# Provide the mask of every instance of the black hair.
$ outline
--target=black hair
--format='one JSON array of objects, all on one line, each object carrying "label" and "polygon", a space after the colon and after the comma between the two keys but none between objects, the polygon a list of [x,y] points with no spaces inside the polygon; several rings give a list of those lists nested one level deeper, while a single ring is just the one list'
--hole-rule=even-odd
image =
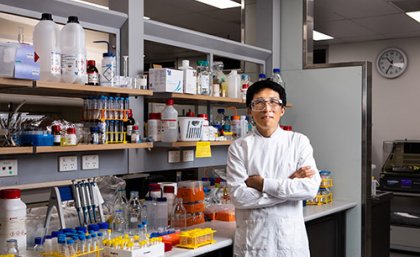
[{"label": "black hair", "polygon": [[254,83],[247,89],[246,100],[246,105],[249,109],[252,101],[255,94],[266,88],[272,89],[273,90],[279,93],[280,98],[282,101],[282,105],[285,106],[287,102],[285,89],[279,84],[275,82],[274,83],[271,79],[268,79],[264,80],[258,81]]}]

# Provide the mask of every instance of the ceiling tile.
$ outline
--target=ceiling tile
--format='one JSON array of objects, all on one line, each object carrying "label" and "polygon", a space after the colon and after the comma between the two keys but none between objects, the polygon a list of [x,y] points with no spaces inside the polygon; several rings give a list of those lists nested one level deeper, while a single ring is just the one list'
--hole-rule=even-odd
[{"label": "ceiling tile", "polygon": [[326,8],[320,5],[315,4],[314,15],[315,19],[315,23],[323,23],[331,21],[343,20],[346,18],[340,15],[339,15],[330,9],[328,8]]},{"label": "ceiling tile", "polygon": [[372,35],[373,32],[362,26],[349,20],[343,20],[341,21],[333,21],[328,23],[320,24],[315,23],[315,30],[320,31],[336,38],[355,37]]},{"label": "ceiling tile", "polygon": [[396,14],[394,15],[388,15],[384,16],[374,17],[355,19],[353,21],[358,24],[364,27],[377,33],[383,34],[394,33],[401,33],[415,31],[420,31],[420,24],[408,16],[404,14]]},{"label": "ceiling tile", "polygon": [[351,19],[352,18],[367,17],[383,15],[401,13],[401,12],[398,8],[384,0],[315,0],[315,6],[319,5],[323,8],[329,9],[338,15]]}]

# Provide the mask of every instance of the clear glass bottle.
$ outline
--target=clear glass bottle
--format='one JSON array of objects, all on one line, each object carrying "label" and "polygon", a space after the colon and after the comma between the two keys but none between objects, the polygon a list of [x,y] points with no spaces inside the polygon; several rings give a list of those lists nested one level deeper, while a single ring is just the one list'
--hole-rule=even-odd
[{"label": "clear glass bottle", "polygon": [[6,242],[6,246],[7,248],[6,253],[9,254],[14,254],[15,257],[18,257],[19,255],[18,244],[16,239],[8,239]]},{"label": "clear glass bottle", "polygon": [[129,233],[131,236],[136,234],[137,226],[140,222],[141,216],[141,204],[138,198],[139,196],[139,192],[137,191],[132,191],[130,192],[129,209]]},{"label": "clear glass bottle", "polygon": [[212,126],[217,128],[220,134],[220,131],[222,131],[224,123],[225,111],[224,109],[217,109],[217,114],[215,118],[212,123]]},{"label": "clear glass bottle", "polygon": [[206,95],[211,95],[210,88],[211,79],[211,75],[209,69],[208,61],[204,60],[206,61],[198,61],[197,64],[197,72],[198,76],[197,81],[197,94]]},{"label": "clear glass bottle", "polygon": [[184,206],[183,205],[183,200],[184,199],[176,197],[178,198],[175,198],[175,204],[172,211],[171,220],[171,226],[175,229],[184,230],[186,229],[187,221],[186,223],[187,215],[186,210]]},{"label": "clear glass bottle", "polygon": [[122,210],[116,210],[114,213],[113,219],[112,222],[112,231],[116,233],[124,234],[126,231],[126,220],[124,216],[124,214]]},{"label": "clear glass bottle", "polygon": [[44,252],[43,246],[43,242],[42,237],[36,237],[35,240],[33,250],[35,254],[36,257],[42,257],[42,253]]},{"label": "clear glass bottle", "polygon": [[284,87],[284,82],[282,78],[280,73],[280,69],[278,68],[274,68],[273,71],[273,73],[271,77],[272,81],[275,82]]},{"label": "clear glass bottle", "polygon": [[113,225],[113,231],[123,233],[126,231],[127,221],[127,216],[128,218],[127,212],[128,202],[125,196],[125,190],[123,189],[118,189],[116,198],[114,202]]}]

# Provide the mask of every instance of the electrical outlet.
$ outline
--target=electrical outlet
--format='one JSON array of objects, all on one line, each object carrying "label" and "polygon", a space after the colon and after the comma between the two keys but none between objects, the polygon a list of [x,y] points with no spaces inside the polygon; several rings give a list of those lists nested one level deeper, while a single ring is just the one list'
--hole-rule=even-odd
[{"label": "electrical outlet", "polygon": [[194,161],[194,150],[185,150],[183,151],[182,152],[182,161],[185,162],[190,162]]},{"label": "electrical outlet", "polygon": [[177,163],[181,162],[181,152],[180,150],[176,150],[174,151],[168,151],[168,163]]},{"label": "electrical outlet", "polygon": [[77,169],[77,156],[63,156],[59,157],[59,170],[60,172],[67,171],[76,171]]},{"label": "electrical outlet", "polygon": [[17,160],[0,160],[0,177],[12,176],[16,176],[18,175],[17,171],[18,172]]},{"label": "electrical outlet", "polygon": [[82,157],[82,170],[88,170],[95,169],[99,169],[99,155],[85,155],[83,156]]}]

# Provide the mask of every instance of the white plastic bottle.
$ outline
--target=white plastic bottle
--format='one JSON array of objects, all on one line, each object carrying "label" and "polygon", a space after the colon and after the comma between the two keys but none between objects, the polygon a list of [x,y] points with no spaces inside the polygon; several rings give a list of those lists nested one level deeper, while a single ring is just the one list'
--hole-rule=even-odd
[{"label": "white plastic bottle", "polygon": [[161,113],[149,113],[149,118],[147,124],[147,135],[150,140],[150,138],[155,142],[160,141],[161,139]]},{"label": "white plastic bottle", "polygon": [[161,115],[162,130],[161,139],[162,142],[176,142],[178,138],[178,113],[174,107],[173,106],[174,100],[172,99],[168,99],[167,102],[166,106],[162,112]]},{"label": "white plastic bottle", "polygon": [[196,94],[197,92],[197,71],[191,67],[189,65],[189,60],[182,60],[182,67],[178,68],[183,71],[183,92],[185,93],[192,94]]},{"label": "white plastic bottle", "polygon": [[62,73],[61,80],[66,83],[76,83],[83,84],[87,83],[86,62],[85,32],[83,28],[79,23],[77,16],[69,16],[67,23],[62,29],[60,33],[61,62],[61,67]]},{"label": "white plastic bottle", "polygon": [[38,61],[40,64],[40,80],[56,82],[60,81],[61,73],[61,58],[59,42],[59,33],[60,33],[58,25],[53,22],[52,15],[49,13],[43,13],[41,19],[34,28],[33,37],[33,43],[35,51],[39,58]]},{"label": "white plastic bottle", "polygon": [[174,186],[164,186],[163,191],[164,192],[163,196],[167,199],[168,215],[168,222],[170,221],[172,209],[173,209],[174,203],[176,196],[174,193],[175,191]]},{"label": "white plastic bottle", "polygon": [[232,70],[230,74],[228,76],[228,97],[231,98],[240,98],[239,91],[240,93],[241,79],[239,74],[238,76],[237,70]]},{"label": "white plastic bottle", "polygon": [[105,53],[103,53],[103,58],[101,64],[100,85],[102,86],[113,87],[117,85],[116,80],[116,59],[114,54],[109,52]]},{"label": "white plastic bottle", "polygon": [[0,249],[4,249],[6,246],[5,244],[7,240],[12,239],[16,239],[18,243],[19,251],[23,252],[26,248],[27,233],[26,228],[26,204],[20,199],[21,193],[19,189],[6,189],[0,191]]}]

